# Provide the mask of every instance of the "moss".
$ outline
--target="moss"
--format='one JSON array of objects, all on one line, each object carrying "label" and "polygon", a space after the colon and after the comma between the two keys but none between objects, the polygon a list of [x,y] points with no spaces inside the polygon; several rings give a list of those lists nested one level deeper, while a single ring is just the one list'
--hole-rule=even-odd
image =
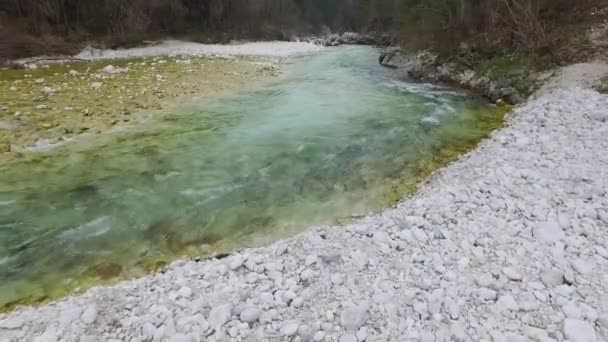
[{"label": "moss", "polygon": [[608,78],[603,78],[595,87],[595,89],[599,92],[603,94],[608,94]]},{"label": "moss", "polygon": [[533,93],[540,85],[535,76],[540,71],[547,69],[548,65],[545,64],[532,55],[515,54],[505,55],[495,57],[478,62],[473,65],[473,69],[479,74],[484,76],[495,83],[498,88],[509,87],[514,89],[519,93],[527,97]]},{"label": "moss", "polygon": [[[70,139],[82,133],[97,134],[108,131],[118,126],[150,119],[150,112],[152,117],[162,119],[162,110],[186,98],[214,95],[271,75],[262,73],[252,58],[229,59],[190,58],[186,60],[179,58],[156,58],[103,61],[88,63],[59,64],[32,70],[0,70],[0,125],[12,127],[7,130],[0,130],[0,158],[5,159],[12,150],[10,157],[19,157],[18,152],[40,140],[56,143]],[[118,68],[128,68],[128,72],[113,74],[104,73],[102,69],[111,64]]]},{"label": "moss", "polygon": [[49,300],[49,298],[45,290],[41,287],[31,282],[22,281],[16,284],[7,283],[0,287],[0,313],[8,312],[19,306],[24,306],[40,304]]},{"label": "moss", "polygon": [[122,266],[116,263],[102,263],[91,267],[85,273],[85,275],[98,278],[105,281],[113,279],[118,278],[122,272],[123,268]]},{"label": "moss", "polygon": [[144,268],[147,273],[154,273],[159,271],[167,267],[169,263],[165,260],[155,260],[144,265]]},{"label": "moss", "polygon": [[435,172],[458,160],[464,155],[468,153],[478,146],[479,142],[488,137],[491,132],[502,127],[507,113],[511,111],[512,106],[504,106],[493,110],[483,110],[480,112],[471,114],[478,119],[475,123],[475,132],[468,137],[462,137],[462,132],[458,133],[448,129],[443,129],[439,134],[443,143],[436,147],[432,153],[425,154],[425,157],[417,161],[413,169],[412,173],[403,178],[403,180],[393,186],[392,191],[389,192],[385,198],[390,204],[394,204],[402,200],[403,196],[413,195],[423,185],[429,180]]}]

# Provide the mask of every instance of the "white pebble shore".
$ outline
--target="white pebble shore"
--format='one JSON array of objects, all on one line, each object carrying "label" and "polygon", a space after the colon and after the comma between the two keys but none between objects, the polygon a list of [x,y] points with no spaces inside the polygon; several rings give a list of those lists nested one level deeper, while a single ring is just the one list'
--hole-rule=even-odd
[{"label": "white pebble shore", "polygon": [[135,58],[146,57],[169,56],[252,56],[275,57],[288,57],[301,54],[312,53],[320,50],[324,47],[310,43],[302,42],[258,42],[240,43],[227,45],[217,44],[203,44],[183,41],[167,40],[158,45],[144,47],[113,50],[87,49],[74,57],[89,60]]},{"label": "white pebble shore", "polygon": [[280,241],[263,248],[247,250],[220,260],[174,262],[165,272],[111,286],[92,289],[83,294],[36,308],[21,308],[0,317],[0,341],[66,342],[121,341],[137,342],[254,341],[336,341],[345,342],[380,341],[560,341],[581,342],[608,341],[608,97],[589,89],[563,84],[516,108],[507,127],[495,133],[475,151],[436,174],[418,193],[391,209],[341,228],[316,228],[287,241]]}]

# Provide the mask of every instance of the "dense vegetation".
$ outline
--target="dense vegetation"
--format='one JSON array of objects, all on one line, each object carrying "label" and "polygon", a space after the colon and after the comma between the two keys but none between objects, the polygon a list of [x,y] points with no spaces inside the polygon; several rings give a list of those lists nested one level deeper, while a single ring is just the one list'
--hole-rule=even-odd
[{"label": "dense vegetation", "polygon": [[552,53],[561,34],[560,29],[578,20],[577,15],[588,15],[590,9],[607,0],[327,0],[68,0],[0,0],[0,58],[23,56],[44,52],[58,52],[75,48],[84,41],[102,41],[110,46],[123,45],[147,39],[171,35],[203,41],[225,41],[237,38],[270,39],[286,39],[297,34],[317,33],[324,29],[335,31],[388,31],[401,33],[402,40],[411,45],[447,49],[453,48],[455,44],[473,37],[479,42],[547,54]]}]

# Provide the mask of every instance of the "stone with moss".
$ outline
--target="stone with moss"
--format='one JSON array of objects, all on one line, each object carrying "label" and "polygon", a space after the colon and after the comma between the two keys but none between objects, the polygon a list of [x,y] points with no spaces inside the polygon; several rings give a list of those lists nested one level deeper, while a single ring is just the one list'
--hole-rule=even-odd
[{"label": "stone with moss", "polygon": [[[14,129],[5,132],[6,139],[0,141],[0,153],[8,151],[11,146],[13,151],[25,151],[39,140],[52,140],[71,139],[85,132],[105,132],[125,124],[133,125],[138,122],[162,119],[163,110],[177,104],[185,97],[201,97],[217,95],[225,91],[248,85],[255,81],[277,76],[276,67],[272,66],[273,72],[267,72],[268,67],[259,65],[260,59],[244,57],[232,59],[223,59],[200,57],[190,57],[186,59],[179,57],[159,57],[116,60],[110,62],[102,61],[81,63],[75,62],[52,65],[47,68],[13,70],[0,70],[0,104],[10,104],[10,110],[0,111],[0,121],[15,121]],[[4,140],[11,140],[11,145],[7,144]]]}]

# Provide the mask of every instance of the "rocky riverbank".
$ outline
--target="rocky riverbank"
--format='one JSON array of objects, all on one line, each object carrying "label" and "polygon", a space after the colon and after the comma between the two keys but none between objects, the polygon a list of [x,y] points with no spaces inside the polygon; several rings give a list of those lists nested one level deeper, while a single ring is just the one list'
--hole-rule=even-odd
[{"label": "rocky riverbank", "polygon": [[327,35],[323,38],[310,38],[303,40],[311,43],[324,46],[356,45],[390,46],[397,44],[397,39],[393,35],[386,33],[378,33],[374,32],[366,33],[345,32],[341,34],[331,34]]},{"label": "rocky riverbank", "polygon": [[[548,78],[552,76],[551,68],[540,66],[535,60],[519,55],[502,56],[487,60],[476,58],[446,58],[430,52],[410,53],[404,52],[397,48],[389,48],[382,53],[381,64],[400,70],[402,76],[423,82],[440,83],[471,90],[487,98],[493,102],[505,103],[513,105],[521,103],[536,90]],[[464,50],[459,56],[468,54]]]},{"label": "rocky riverbank", "polygon": [[500,50],[487,42],[471,40],[462,42],[456,47],[437,46],[435,50],[443,53],[436,53],[425,51],[418,53],[409,53],[397,48],[388,48],[384,53],[384,57],[391,57],[384,65],[402,70],[403,76],[424,82],[441,83],[471,90],[497,103],[516,104],[522,103],[550,78],[558,65],[569,65],[577,63],[593,61],[606,61],[608,41],[606,11],[596,8],[585,16],[580,25],[575,25],[560,33],[554,44],[533,53],[511,50]]},{"label": "rocky riverbank", "polygon": [[22,308],[0,317],[0,341],[267,341],[448,341],[603,341],[608,339],[608,227],[607,120],[608,97],[589,88],[589,78],[598,79],[608,71],[605,67],[572,66],[529,102],[515,109],[506,128],[496,133],[477,150],[434,176],[417,194],[382,214],[367,217],[342,228],[327,227],[315,229],[286,241],[281,241],[264,248],[246,250],[222,259],[179,261],[157,274],[108,287],[94,288],[81,295],[37,308]]}]

